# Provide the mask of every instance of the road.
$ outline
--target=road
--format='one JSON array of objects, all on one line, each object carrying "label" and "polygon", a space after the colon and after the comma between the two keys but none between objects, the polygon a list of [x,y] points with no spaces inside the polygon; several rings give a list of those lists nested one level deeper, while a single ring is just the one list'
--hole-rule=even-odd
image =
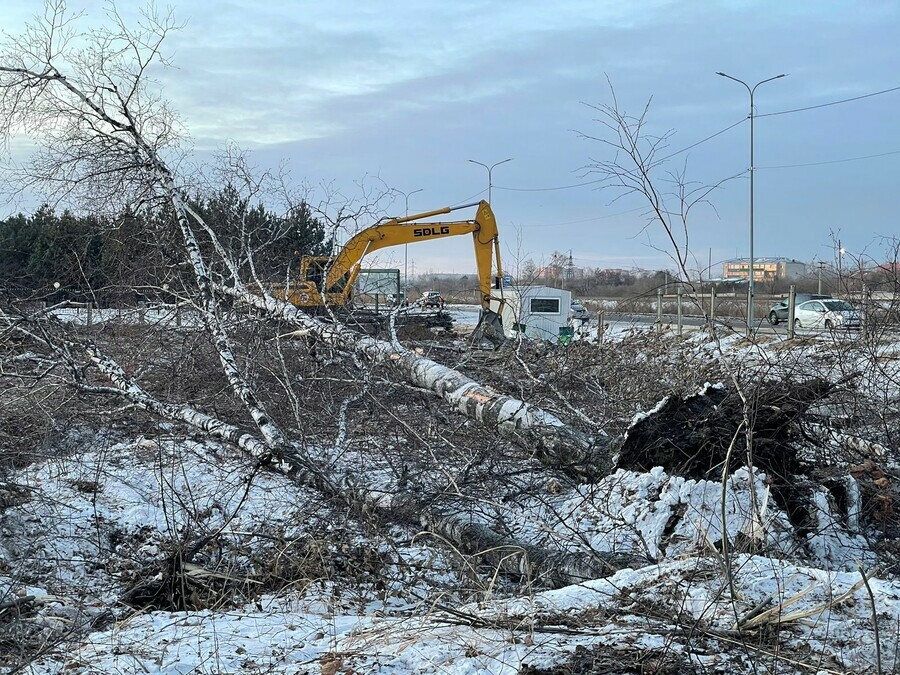
[{"label": "road", "polygon": [[[655,325],[657,319],[656,314],[604,312],[603,317],[604,322],[614,329],[620,329],[627,326],[650,326]],[[480,311],[479,306],[454,304],[447,305],[446,309],[451,315],[456,325],[460,328],[477,325]],[[775,326],[770,325],[764,318],[758,325],[756,333],[763,334],[787,336],[787,322],[782,322]],[[742,332],[746,330],[746,324],[738,317],[722,317],[717,319],[717,326],[729,328],[737,332]],[[693,316],[683,316],[683,324],[686,329],[691,330],[704,326],[706,322],[703,317]],[[673,330],[677,321],[676,315],[663,315],[664,326],[670,326]],[[819,335],[826,332],[821,329],[801,329],[796,334],[803,335]],[[592,320],[596,322],[596,313],[592,313]],[[853,331],[850,335],[857,335],[859,331]]]},{"label": "road", "polygon": [[[632,325],[655,325],[657,318],[655,314],[625,313],[604,312],[604,322],[613,327],[621,328],[623,324]],[[761,319],[757,325],[755,332],[760,335],[778,335],[788,337],[788,324],[784,320],[774,327],[765,319]],[[836,330],[832,332],[822,328],[805,328],[794,331],[798,335],[832,335],[837,336],[847,334],[854,336],[860,335],[860,331],[856,330],[848,331]],[[746,323],[739,317],[721,317],[716,319],[717,326],[730,328],[736,332],[746,332]],[[694,329],[706,325],[706,321],[703,317],[691,316],[684,316],[682,320],[685,329]],[[664,325],[674,328],[677,322],[677,317],[673,315],[663,315]]]}]

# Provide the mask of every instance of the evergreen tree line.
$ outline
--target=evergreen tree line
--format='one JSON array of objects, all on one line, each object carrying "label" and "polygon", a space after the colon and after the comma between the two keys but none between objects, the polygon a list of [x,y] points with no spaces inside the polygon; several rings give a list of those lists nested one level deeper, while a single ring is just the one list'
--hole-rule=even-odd
[{"label": "evergreen tree line", "polygon": [[[33,215],[18,214],[0,221],[0,281],[6,294],[18,297],[53,294],[54,299],[130,301],[144,297],[159,297],[159,290],[164,283],[175,289],[190,277],[179,263],[180,237],[171,210],[146,208],[137,212],[126,211],[115,216],[80,215],[67,210],[57,213],[50,205],[42,205]],[[260,203],[251,203],[229,185],[209,197],[195,196],[189,200],[190,207],[206,221],[224,247],[236,260],[246,261],[248,253],[252,254],[256,272],[266,281],[284,280],[286,274],[297,269],[299,255],[324,255],[331,249],[331,242],[326,240],[324,226],[304,203],[283,214],[276,214]],[[195,228],[206,254],[213,252],[210,238],[201,228]],[[249,277],[249,267],[245,265],[241,270]]]}]

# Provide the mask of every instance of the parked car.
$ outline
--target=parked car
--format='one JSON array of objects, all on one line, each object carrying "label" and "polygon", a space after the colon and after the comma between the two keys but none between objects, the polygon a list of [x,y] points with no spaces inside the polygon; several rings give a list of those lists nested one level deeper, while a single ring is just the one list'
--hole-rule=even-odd
[{"label": "parked car", "polygon": [[422,305],[427,308],[430,307],[443,308],[444,304],[444,300],[439,291],[424,291],[422,298]]},{"label": "parked car", "polygon": [[[768,315],[768,319],[771,325],[776,325],[782,321],[787,321],[789,317],[789,299],[784,299],[770,308]],[[806,301],[825,299],[829,299],[833,296],[827,295],[803,293],[795,294],[795,307]]]},{"label": "parked car", "polygon": [[569,322],[578,321],[584,323],[590,320],[589,314],[586,308],[578,301],[572,301],[570,305],[569,314]]},{"label": "parked car", "polygon": [[861,314],[848,302],[836,299],[824,299],[807,301],[797,306],[795,310],[795,328],[806,328],[823,327],[827,329],[846,328],[860,328],[862,321]]}]

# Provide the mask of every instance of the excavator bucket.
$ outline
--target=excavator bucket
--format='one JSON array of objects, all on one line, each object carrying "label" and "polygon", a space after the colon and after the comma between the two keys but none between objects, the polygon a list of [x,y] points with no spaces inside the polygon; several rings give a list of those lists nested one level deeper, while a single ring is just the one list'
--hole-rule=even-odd
[{"label": "excavator bucket", "polygon": [[483,310],[478,324],[472,334],[475,341],[481,346],[489,348],[498,349],[506,340],[500,314],[489,310]]}]

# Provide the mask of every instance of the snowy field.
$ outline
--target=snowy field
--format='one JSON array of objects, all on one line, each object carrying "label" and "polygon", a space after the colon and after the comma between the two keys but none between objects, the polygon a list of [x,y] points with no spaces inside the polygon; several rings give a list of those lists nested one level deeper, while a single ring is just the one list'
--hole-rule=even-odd
[{"label": "snowy field", "polygon": [[[821,484],[810,489],[808,522],[799,528],[772,493],[772,478],[760,470],[736,469],[725,481],[688,478],[657,467],[647,471],[619,470],[590,484],[547,483],[547,491],[507,501],[487,498],[470,515],[474,521],[509,523],[510,535],[560,552],[626,552],[647,557],[648,564],[561,588],[548,588],[538,580],[503,581],[500,574],[471,577],[451,547],[435,547],[422,532],[402,526],[375,535],[313,489],[252,466],[231,447],[189,437],[161,422],[150,432],[68,430],[42,460],[8,471],[9,494],[0,493],[0,622],[22,614],[21,639],[45,641],[37,656],[16,666],[24,673],[317,673],[453,674],[698,672],[723,673],[896,673],[900,659],[900,582],[883,551],[889,541],[868,515],[858,468],[843,465],[839,489]],[[836,382],[850,372],[863,372],[860,387],[869,398],[896,407],[899,346],[887,343],[837,355],[835,344],[808,340],[791,351],[820,376]],[[207,608],[182,610],[137,607],[134,598],[162,580],[177,543],[209,538],[197,565],[186,567],[184,592],[214,586],[233,589]],[[715,359],[741,368],[764,367],[775,380],[786,366],[782,339],[752,343],[735,334],[716,341],[695,332],[669,358]],[[854,437],[860,452],[893,483],[897,446]],[[309,569],[285,585],[272,584],[262,560],[298,564],[300,556]],[[334,572],[363,560],[369,567],[347,585]],[[333,461],[376,476],[354,453],[340,452]],[[607,332],[605,340],[623,345],[641,333],[625,329]],[[177,326],[173,312],[146,313],[139,320]],[[850,439],[831,430],[821,443],[836,450]],[[136,316],[100,312],[91,320],[132,322]],[[635,414],[634,424],[653,418],[663,403]],[[457,323],[470,320],[469,308],[450,307]]]},{"label": "snowy field", "polygon": [[[398,563],[396,584],[377,592],[337,593],[327,580],[310,581],[303,587],[260,598],[245,606],[197,611],[136,611],[116,605],[123,586],[134,576],[133,561],[157,553],[167,539],[198,525],[221,532],[231,549],[233,575],[251,571],[240,555],[255,535],[277,532],[280,538],[301,537],[314,519],[307,506],[316,497],[281,476],[253,475],[221,449],[163,440],[108,445],[94,438],[91,449],[75,459],[48,462],[25,469],[16,478],[42,497],[3,512],[5,596],[29,594],[40,604],[40,621],[51,627],[93,620],[112,609],[119,621],[73,644],[64,644],[26,669],[29,673],[215,673],[248,672],[520,673],[523,668],[549,668],[583,649],[613,653],[637,648],[702,672],[749,672],[761,635],[775,629],[797,659],[811,648],[836,668],[876,672],[874,607],[881,632],[882,660],[892,664],[897,656],[897,624],[900,619],[900,583],[887,579],[863,580],[857,562],[868,569],[875,560],[863,536],[843,527],[829,511],[806,542],[797,537],[784,513],[768,501],[765,476],[737,471],[725,488],[725,528],[732,540],[741,533],[757,536],[769,555],[738,554],[726,561],[711,544],[722,537],[721,484],[666,475],[661,469],[644,474],[620,471],[596,485],[587,485],[517,513],[525,530],[539,531],[556,522],[546,535],[604,550],[646,546],[657,563],[573,586],[512,596],[487,592],[479,602],[455,605],[447,591],[448,608],[428,600],[436,584],[454,585],[454,574],[445,568],[441,578],[417,583]],[[747,658],[720,652],[716,643],[742,639],[752,643]],[[396,550],[405,563],[429,558],[423,545]],[[685,645],[690,627],[708,646],[704,653]],[[765,504],[754,523],[748,516],[751,491]],[[43,586],[21,585],[22,577],[42,578]],[[192,494],[190,512],[174,495]],[[732,591],[722,566],[730,568]],[[805,556],[810,563],[791,562]],[[68,596],[76,588],[83,597]]]}]

